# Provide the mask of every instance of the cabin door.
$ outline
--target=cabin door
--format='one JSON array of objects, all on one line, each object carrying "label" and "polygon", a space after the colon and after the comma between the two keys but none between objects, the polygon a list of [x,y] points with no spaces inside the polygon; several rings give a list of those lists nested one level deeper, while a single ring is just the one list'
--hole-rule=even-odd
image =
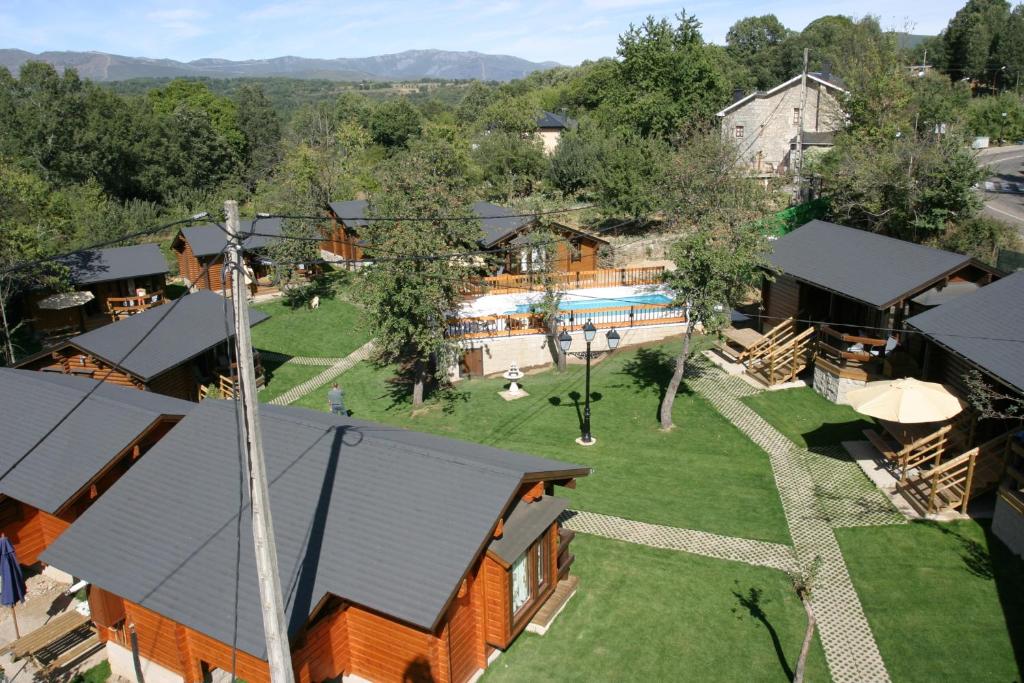
[{"label": "cabin door", "polygon": [[466,349],[463,354],[460,363],[460,376],[468,378],[478,378],[483,376],[483,348],[473,348],[471,349]]}]

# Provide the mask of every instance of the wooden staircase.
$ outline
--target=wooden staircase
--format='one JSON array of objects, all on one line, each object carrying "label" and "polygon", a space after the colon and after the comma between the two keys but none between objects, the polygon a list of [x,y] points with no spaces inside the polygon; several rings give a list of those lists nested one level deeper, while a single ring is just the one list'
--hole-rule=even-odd
[{"label": "wooden staircase", "polygon": [[1013,432],[1011,431],[973,448],[950,460],[936,464],[929,469],[911,469],[910,473],[897,485],[897,489],[919,514],[927,515],[956,510],[963,514],[967,513],[970,500],[974,497],[996,488],[1002,475]]},{"label": "wooden staircase", "polygon": [[812,326],[798,332],[794,318],[790,318],[782,322],[765,335],[761,341],[747,350],[746,372],[768,386],[791,381],[809,364],[812,357],[815,330]]}]

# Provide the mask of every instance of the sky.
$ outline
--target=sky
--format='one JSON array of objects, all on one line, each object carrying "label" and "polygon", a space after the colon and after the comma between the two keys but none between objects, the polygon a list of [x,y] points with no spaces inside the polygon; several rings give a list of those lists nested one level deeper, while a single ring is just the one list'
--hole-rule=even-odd
[{"label": "sky", "polygon": [[[533,0],[442,0],[434,3],[411,0],[273,0],[257,2],[218,0],[179,0],[164,2],[152,0],[0,0],[0,48],[17,48],[34,52],[53,50],[95,51],[186,61],[199,58],[256,59],[288,55],[325,58],[370,56],[414,49],[472,50],[568,64],[614,55],[618,34],[649,15],[670,17],[681,9],[680,1],[638,0],[566,0],[556,3]],[[804,0],[746,1],[690,2],[685,9],[702,20],[704,38],[721,44],[730,25],[741,17],[773,13],[788,27],[798,30],[822,14],[877,15],[884,27],[924,34],[937,34],[966,0],[845,0],[815,3]]]}]

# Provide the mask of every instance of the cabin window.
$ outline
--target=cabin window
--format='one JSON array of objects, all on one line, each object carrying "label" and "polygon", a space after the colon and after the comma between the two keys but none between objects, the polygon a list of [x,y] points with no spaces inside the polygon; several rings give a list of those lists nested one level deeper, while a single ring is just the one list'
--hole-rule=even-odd
[{"label": "cabin window", "polygon": [[577,241],[570,241],[569,244],[570,258],[573,263],[580,262],[582,259],[582,249],[580,243]]},{"label": "cabin window", "polygon": [[513,563],[510,571],[511,587],[511,611],[514,617],[535,601],[540,595],[548,582],[547,539],[548,535],[546,532]]},{"label": "cabin window", "polygon": [[801,110],[798,106],[793,109],[793,124],[799,124],[801,121]]},{"label": "cabin window", "polygon": [[744,136],[744,126],[735,126],[735,137],[738,138],[743,138]]}]

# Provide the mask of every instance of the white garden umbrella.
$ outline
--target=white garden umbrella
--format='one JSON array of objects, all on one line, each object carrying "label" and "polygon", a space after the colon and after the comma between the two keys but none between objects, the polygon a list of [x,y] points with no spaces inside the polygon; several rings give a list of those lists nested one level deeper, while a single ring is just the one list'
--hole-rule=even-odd
[{"label": "white garden umbrella", "polygon": [[851,391],[847,395],[847,401],[859,413],[887,421],[901,423],[914,423],[935,422],[952,418],[964,409],[965,403],[952,393],[945,385],[922,381],[912,378],[874,382],[863,388]]}]

